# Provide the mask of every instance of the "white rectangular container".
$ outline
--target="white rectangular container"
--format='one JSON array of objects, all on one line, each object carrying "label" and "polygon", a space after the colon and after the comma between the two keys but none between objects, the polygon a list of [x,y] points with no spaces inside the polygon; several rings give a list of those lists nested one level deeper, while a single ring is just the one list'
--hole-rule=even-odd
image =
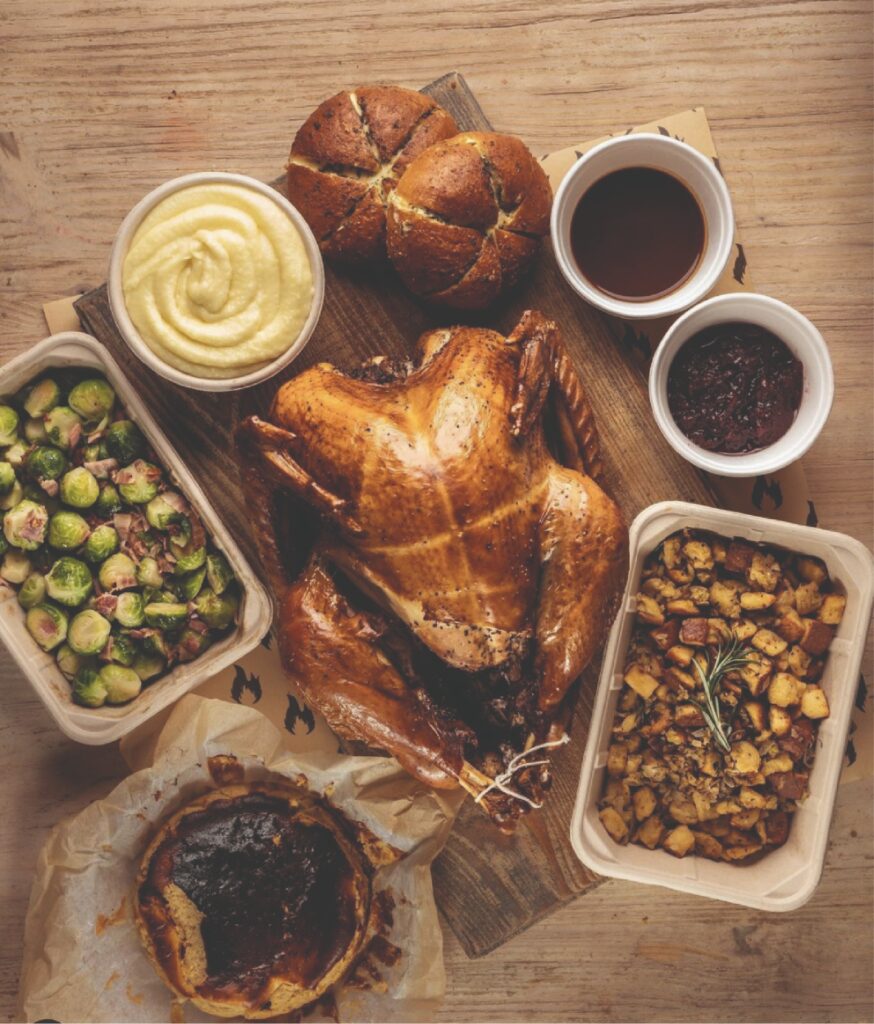
[{"label": "white rectangular container", "polygon": [[225,554],[241,587],[241,604],[236,628],[193,661],[178,666],[145,688],[131,703],[115,707],[87,708],[72,703],[70,685],[58,668],[53,653],[43,652],[28,634],[14,588],[0,585],[0,636],[64,734],[79,742],[94,745],[109,743],[121,737],[256,647],[272,626],[272,607],[269,597],[190,472],[107,350],[95,338],[80,332],[63,332],[47,338],[0,368],[0,394],[13,394],[39,374],[55,366],[92,368],[104,374],[174,480],[196,510],[217,547]]},{"label": "white rectangular container", "polygon": [[[663,502],[644,509],[631,525],[629,577],[623,600],[606,647],[571,827],[571,841],[578,858],[600,875],[653,884],[769,911],[790,911],[803,905],[813,894],[821,874],[874,595],[874,574],[871,554],[859,541],[838,533],[681,502]],[[638,586],[644,559],[662,540],[680,528],[701,528],[721,535],[767,543],[822,559],[847,595],[846,612],[832,643],[821,683],[828,696],[831,714],[819,727],[816,754],[810,777],[810,792],[793,817],[787,843],[752,864],[721,863],[692,855],[680,860],[663,850],[614,843],[599,821],[597,804],[603,789],[607,753],[616,704],[623,685],[624,660],[634,625]]]}]

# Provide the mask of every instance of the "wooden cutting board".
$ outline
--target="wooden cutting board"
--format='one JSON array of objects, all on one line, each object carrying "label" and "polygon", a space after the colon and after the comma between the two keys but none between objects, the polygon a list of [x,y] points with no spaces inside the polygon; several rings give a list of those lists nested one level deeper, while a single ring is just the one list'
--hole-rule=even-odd
[{"label": "wooden cutting board", "polygon": [[[254,537],[250,532],[246,496],[242,493],[234,461],[232,437],[238,421],[252,412],[264,413],[281,382],[316,362],[329,361],[347,370],[375,354],[405,355],[423,330],[460,320],[456,313],[442,320],[408,294],[388,268],[364,276],[327,268],[324,312],[311,341],[290,368],[261,386],[238,394],[209,394],[181,389],[159,378],[129,353],[112,321],[105,285],[81,297],[75,305],[83,326],[106,345],[128,373],[251,560],[258,563]],[[470,957],[484,955],[601,880],[582,867],[571,848],[568,831],[598,669],[594,664],[586,673],[572,731],[573,742],[555,755],[553,788],[542,811],[528,815],[514,837],[501,837],[483,814],[467,801],[443,853],[434,865],[434,886],[438,905]],[[672,451],[654,426],[639,362],[613,339],[599,313],[576,296],[561,277],[548,244],[544,244],[533,276],[519,288],[511,302],[480,320],[507,334],[525,308],[538,307],[559,323],[596,415],[604,453],[606,485],[630,521],[642,508],[660,500],[675,499],[710,504],[715,502],[702,476]],[[491,129],[489,122],[461,76],[453,72],[423,89],[453,114],[462,130]],[[273,185],[284,192],[284,178]]]}]

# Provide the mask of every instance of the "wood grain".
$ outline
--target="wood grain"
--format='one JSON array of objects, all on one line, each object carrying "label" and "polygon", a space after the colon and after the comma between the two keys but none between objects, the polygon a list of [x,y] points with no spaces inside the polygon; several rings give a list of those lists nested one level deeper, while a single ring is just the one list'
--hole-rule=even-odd
[{"label": "wood grain", "polygon": [[[149,189],[172,175],[210,167],[273,178],[286,154],[294,129],[318,101],[342,86],[375,79],[420,84],[455,66],[462,70],[498,129],[520,133],[538,154],[700,103],[707,109],[759,288],[799,307],[819,325],[832,346],[838,397],[825,434],[804,462],[821,521],[872,543],[871,109],[872,12],[862,0],[641,0],[561,0],[546,7],[531,0],[475,3],[329,0],[291,6],[275,0],[155,0],[147,6],[5,0],[0,18],[0,360],[42,337],[41,302],[96,285],[104,276],[111,238],[126,210]],[[841,787],[823,881],[811,904],[795,914],[771,917],[639,886],[610,881],[483,959],[469,961],[451,931],[446,930],[448,983],[445,1020],[868,1020],[872,1019],[872,791],[866,783]],[[0,807],[0,1013],[14,1021],[21,929],[36,854],[53,822],[109,791],[122,768],[113,750],[84,750],[61,738],[24,680],[0,652],[4,715],[0,716]]]}]

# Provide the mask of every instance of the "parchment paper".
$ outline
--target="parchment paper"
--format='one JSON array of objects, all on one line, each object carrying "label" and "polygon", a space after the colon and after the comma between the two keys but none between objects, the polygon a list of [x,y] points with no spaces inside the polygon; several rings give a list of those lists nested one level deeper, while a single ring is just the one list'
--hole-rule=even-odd
[{"label": "parchment paper", "polygon": [[155,971],[142,946],[132,913],[132,889],[142,853],[159,823],[179,807],[215,786],[207,762],[214,755],[234,755],[245,769],[245,781],[305,775],[311,790],[324,795],[327,786],[332,804],[405,854],[398,862],[379,869],[374,880],[375,890],[390,889],[396,906],[387,939],[403,951],[396,965],[378,967],[383,985],[367,992],[343,984],[334,990],[340,1021],[422,1020],[433,1016],[445,989],[441,933],[432,894],[430,864],[448,836],[457,802],[419,785],[390,758],[343,756],[334,751],[288,752],[281,732],[255,709],[188,694],[176,706],[152,744],[129,746],[126,752],[136,770],[104,798],[55,828],[39,856],[27,919],[20,1002],[23,1020],[115,1022],[213,1021],[188,1003],[180,1008]]}]

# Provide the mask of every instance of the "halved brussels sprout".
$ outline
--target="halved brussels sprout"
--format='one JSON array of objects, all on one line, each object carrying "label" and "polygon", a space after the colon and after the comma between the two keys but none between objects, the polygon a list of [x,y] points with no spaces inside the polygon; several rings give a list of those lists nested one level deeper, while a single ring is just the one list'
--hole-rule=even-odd
[{"label": "halved brussels sprout", "polygon": [[203,585],[207,572],[206,566],[201,568],[174,581],[175,588],[178,592],[180,598],[186,601],[193,600],[200,591]]},{"label": "halved brussels sprout", "polygon": [[178,659],[181,663],[192,661],[211,645],[212,640],[207,632],[199,632],[190,628],[184,628],[180,634],[177,646]]},{"label": "halved brussels sprout", "polygon": [[24,443],[19,441],[14,444],[5,451],[3,458],[15,468],[20,468],[24,465],[29,449]]},{"label": "halved brussels sprout", "polygon": [[157,495],[160,480],[162,474],[160,468],[141,459],[137,459],[119,471],[116,477],[116,482],[121,495],[126,501],[136,504],[144,504],[150,501]]},{"label": "halved brussels sprout", "polygon": [[78,443],[82,432],[82,422],[79,416],[67,406],[56,406],[45,417],[45,426],[49,437],[54,444],[64,449],[71,449]]},{"label": "halved brussels sprout", "polygon": [[185,554],[179,556],[174,567],[174,575],[180,576],[191,572],[203,566],[206,560],[206,548],[201,546]]},{"label": "halved brussels sprout", "polygon": [[135,628],[141,626],[145,620],[143,598],[137,591],[127,591],[119,595],[114,613],[114,619],[122,626],[128,628]]},{"label": "halved brussels sprout", "polygon": [[84,446],[82,450],[82,463],[99,462],[109,458],[109,454],[104,442],[99,441]]},{"label": "halved brussels sprout", "polygon": [[0,496],[9,494],[11,491],[17,479],[14,467],[7,461],[0,461]]},{"label": "halved brussels sprout", "polygon": [[85,519],[77,513],[65,511],[59,511],[52,515],[49,521],[48,534],[48,542],[50,546],[58,550],[71,551],[83,545],[89,538],[91,531]]},{"label": "halved brussels sprout", "polygon": [[67,616],[62,610],[48,603],[41,603],[28,610],[25,620],[26,627],[31,636],[44,651],[51,651],[65,640],[67,633]]},{"label": "halved brussels sprout", "polygon": [[173,524],[181,520],[182,514],[176,505],[168,501],[167,494],[172,495],[176,498],[180,497],[172,492],[167,492],[164,494],[160,494],[147,503],[145,511],[146,519],[153,528],[163,531]]},{"label": "halved brussels sprout", "polygon": [[3,522],[3,532],[10,545],[28,551],[36,550],[45,539],[48,522],[48,513],[44,505],[28,499],[24,499],[4,514]]},{"label": "halved brussels sprout", "polygon": [[101,707],[107,700],[107,688],[98,671],[92,668],[85,667],[77,674],[72,691],[72,698],[75,703],[92,708]]},{"label": "halved brussels sprout", "polygon": [[94,505],[99,496],[100,490],[97,480],[91,472],[81,465],[64,474],[60,482],[60,498],[66,504],[76,508],[89,508]]},{"label": "halved brussels sprout", "polygon": [[94,378],[81,381],[71,389],[68,398],[68,404],[92,429],[109,416],[115,401],[115,392],[104,378]]},{"label": "halved brussels sprout", "polygon": [[83,655],[95,655],[101,652],[105,647],[110,634],[111,624],[106,618],[94,609],[85,609],[74,616],[69,626],[67,637],[68,644],[75,653]]},{"label": "halved brussels sprout", "polygon": [[108,649],[110,660],[114,663],[129,667],[132,665],[137,653],[137,646],[131,638],[123,634],[114,634],[110,636]]},{"label": "halved brussels sprout", "polygon": [[7,447],[13,445],[17,439],[17,432],[19,424],[19,415],[13,407],[8,405],[0,405],[0,447]]},{"label": "halved brussels sprout", "polygon": [[100,679],[107,691],[106,703],[115,704],[120,704],[131,700],[140,693],[142,686],[141,680],[137,673],[131,668],[116,664],[103,665],[100,671]]},{"label": "halved brussels sprout", "polygon": [[50,445],[42,445],[32,450],[26,460],[25,468],[29,478],[37,482],[44,480],[58,480],[68,467],[68,460],[64,453],[57,447]]},{"label": "halved brussels sprout", "polygon": [[30,558],[20,550],[10,549],[5,554],[0,570],[0,578],[11,584],[18,585],[24,582],[32,570],[32,564]]},{"label": "halved brussels sprout", "polygon": [[163,673],[166,667],[166,663],[164,659],[161,655],[153,653],[141,652],[136,657],[131,667],[137,674],[141,681],[145,682]]},{"label": "halved brussels sprout", "polygon": [[119,538],[115,529],[108,525],[101,525],[94,529],[89,537],[82,552],[83,557],[91,564],[103,562],[116,552],[119,546]]},{"label": "halved brussels sprout", "polygon": [[155,633],[145,636],[142,643],[144,653],[156,656],[166,660],[168,656],[168,645],[166,640],[162,633]]},{"label": "halved brussels sprout", "polygon": [[216,552],[208,555],[206,561],[206,573],[209,584],[215,594],[221,595],[234,580],[235,576],[227,560],[223,554]]},{"label": "halved brussels sprout", "polygon": [[146,605],[144,609],[145,620],[148,626],[160,629],[174,630],[180,627],[186,622],[188,614],[187,604],[175,603],[154,602]]},{"label": "halved brussels sprout", "polygon": [[140,586],[154,588],[162,588],[164,580],[156,559],[150,556],[146,556],[140,560],[136,568],[136,578]]},{"label": "halved brussels sprout", "polygon": [[40,419],[31,418],[25,421],[23,432],[26,440],[32,443],[44,443],[48,441],[48,436],[43,421]]},{"label": "halved brussels sprout", "polygon": [[44,601],[46,593],[46,589],[44,576],[40,573],[36,572],[32,572],[26,579],[20,588],[17,595],[19,604],[25,609],[29,609]]},{"label": "halved brussels sprout", "polygon": [[63,675],[69,680],[73,680],[83,668],[93,668],[95,663],[92,657],[76,654],[68,644],[64,643],[57,649],[56,662]]},{"label": "halved brussels sprout", "polygon": [[120,420],[111,424],[108,428],[104,438],[109,455],[114,458],[122,465],[127,465],[145,453],[146,447],[146,441],[140,429],[130,420]]},{"label": "halved brussels sprout", "polygon": [[195,609],[198,616],[211,627],[218,629],[223,629],[229,626],[233,621],[239,606],[239,598],[233,590],[226,590],[223,594],[217,595],[208,587],[202,590],[195,600]]},{"label": "halved brussels sprout", "polygon": [[0,498],[0,509],[10,509],[21,501],[25,495],[24,489],[20,481],[16,479],[11,489],[8,493]]},{"label": "halved brussels sprout", "polygon": [[95,511],[104,517],[108,517],[121,510],[123,506],[120,496],[117,489],[114,484],[108,482],[101,485],[98,498],[95,507]]},{"label": "halved brussels sprout", "polygon": [[66,556],[57,560],[52,566],[46,578],[46,586],[49,597],[66,607],[76,607],[85,601],[92,589],[92,577],[88,566],[83,562],[75,558]]},{"label": "halved brussels sprout", "polygon": [[24,409],[30,417],[43,417],[60,402],[60,390],[56,382],[50,378],[44,378],[36,383],[30,390],[23,404]]},{"label": "halved brussels sprout", "polygon": [[119,552],[109,557],[100,567],[98,577],[101,587],[105,590],[115,592],[128,589],[137,585],[135,564],[131,558],[125,554]]}]

